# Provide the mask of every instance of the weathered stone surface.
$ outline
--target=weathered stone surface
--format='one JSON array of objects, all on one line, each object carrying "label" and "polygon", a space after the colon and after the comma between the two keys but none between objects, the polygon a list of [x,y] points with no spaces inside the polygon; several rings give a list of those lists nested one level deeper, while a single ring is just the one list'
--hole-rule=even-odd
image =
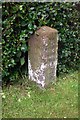
[{"label": "weathered stone surface", "polygon": [[39,84],[43,87],[44,87],[50,83],[52,81],[56,79],[56,73],[57,61],[57,57],[58,41],[58,31],[55,29],[51,28],[47,26],[44,26],[42,27],[38,30],[35,32],[35,34],[29,39],[29,43],[28,44],[30,48],[28,54],[28,67],[29,79],[30,79],[37,82]]}]

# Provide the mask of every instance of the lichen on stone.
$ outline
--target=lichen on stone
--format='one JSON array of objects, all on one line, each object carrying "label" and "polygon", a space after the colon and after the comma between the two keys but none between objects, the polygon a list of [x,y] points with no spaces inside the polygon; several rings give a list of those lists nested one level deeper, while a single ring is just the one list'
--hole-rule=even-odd
[{"label": "lichen on stone", "polygon": [[30,79],[37,82],[39,85],[40,83],[43,88],[45,84],[45,77],[44,73],[45,69],[47,66],[43,63],[42,62],[39,68],[37,68],[34,72],[31,67],[30,59],[28,57],[28,61],[29,75],[29,79]]}]

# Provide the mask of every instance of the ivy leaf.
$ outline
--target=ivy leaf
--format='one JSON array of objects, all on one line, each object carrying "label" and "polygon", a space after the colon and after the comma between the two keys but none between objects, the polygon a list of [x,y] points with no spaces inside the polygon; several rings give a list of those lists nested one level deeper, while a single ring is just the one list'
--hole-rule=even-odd
[{"label": "ivy leaf", "polygon": [[23,8],[22,9],[23,5],[20,5],[19,8],[20,10],[24,9]]},{"label": "ivy leaf", "polygon": [[23,56],[20,60],[21,64],[21,67],[25,62],[25,60]]},{"label": "ivy leaf", "polygon": [[32,27],[32,24],[30,24],[32,23],[28,24],[28,27],[31,31]]},{"label": "ivy leaf", "polygon": [[17,55],[18,59],[19,57],[20,59],[21,53],[20,51]]},{"label": "ivy leaf", "polygon": [[24,42],[24,44],[22,44],[21,49],[21,51],[25,53],[27,50],[27,46]]},{"label": "ivy leaf", "polygon": [[13,63],[14,65],[15,62],[13,58],[11,61],[11,63]]}]

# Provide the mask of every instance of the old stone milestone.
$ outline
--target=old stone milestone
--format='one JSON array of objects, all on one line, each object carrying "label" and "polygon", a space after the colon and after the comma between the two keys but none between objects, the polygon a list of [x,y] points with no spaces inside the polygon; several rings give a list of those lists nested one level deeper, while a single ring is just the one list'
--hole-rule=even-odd
[{"label": "old stone milestone", "polygon": [[42,26],[41,28],[36,31],[34,35],[33,34],[29,40],[29,44],[28,42],[29,47],[28,56],[28,69],[29,79],[33,80],[34,81],[40,85],[40,86],[44,87],[46,86],[51,82],[56,80],[56,75],[57,61],[57,57],[58,41],[58,31],[55,29],[51,28],[47,26]]}]

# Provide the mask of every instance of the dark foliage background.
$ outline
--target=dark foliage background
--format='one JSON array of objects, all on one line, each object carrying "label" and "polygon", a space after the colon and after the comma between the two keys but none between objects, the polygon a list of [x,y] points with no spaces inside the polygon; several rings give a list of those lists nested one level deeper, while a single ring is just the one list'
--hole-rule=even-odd
[{"label": "dark foliage background", "polygon": [[59,2],[51,3],[31,3],[23,2],[19,3],[15,2],[4,2],[6,3],[2,3],[2,45],[3,53],[2,57],[3,65],[3,74],[2,72],[3,81],[9,82],[7,81],[13,81],[19,78],[19,75],[25,74],[23,72],[23,67],[26,75],[27,71],[26,73],[27,69],[27,56],[28,46],[27,41],[28,43],[28,39],[35,31],[35,30],[44,25],[51,26],[49,27],[56,28],[59,32],[59,41],[58,46],[59,44],[58,53],[58,65],[57,72],[58,74],[67,72],[71,69],[77,70],[78,68],[79,70],[79,49],[80,51],[79,42],[80,42],[79,38],[80,36],[79,35],[80,17],[79,13],[80,9],[78,9],[79,3],[78,4],[74,3],[57,3]]}]

